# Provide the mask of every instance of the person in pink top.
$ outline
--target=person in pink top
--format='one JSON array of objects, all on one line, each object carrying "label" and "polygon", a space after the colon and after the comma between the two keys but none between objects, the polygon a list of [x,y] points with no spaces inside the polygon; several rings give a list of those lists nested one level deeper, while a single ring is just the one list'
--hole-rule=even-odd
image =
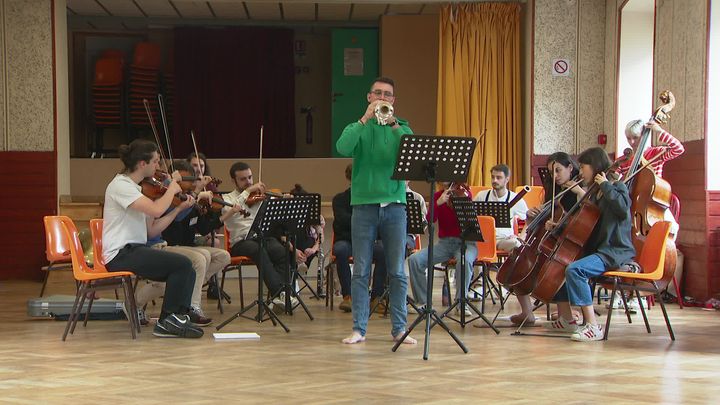
[{"label": "person in pink top", "polygon": [[[426,219],[438,222],[438,241],[433,248],[433,264],[442,263],[454,257],[458,267],[461,259],[461,247],[460,228],[456,214],[449,204],[451,192],[448,188],[448,184],[444,184],[445,189],[436,192],[433,198],[434,208],[434,218]],[[424,248],[410,256],[408,260],[409,270],[413,299],[418,307],[426,304],[427,288],[427,272],[428,248]],[[460,297],[462,287],[466,296],[472,276],[472,268],[477,255],[477,248],[475,240],[466,243],[465,262],[465,270],[466,274],[464,287],[459,281],[461,277],[457,276],[457,293],[456,297]],[[470,314],[469,309],[465,308],[466,315]]]},{"label": "person in pink top", "polygon": [[[634,153],[637,152],[637,148],[644,128],[650,128],[654,134],[658,134],[658,141],[659,145],[652,146],[644,150],[643,155],[644,159],[651,162],[652,167],[658,177],[663,177],[663,169],[665,163],[678,157],[685,152],[684,146],[674,137],[669,132],[665,131],[656,123],[649,123],[644,125],[641,120],[635,120],[628,123],[625,130],[625,136]],[[631,160],[620,166],[619,172],[624,175],[628,171]]]}]

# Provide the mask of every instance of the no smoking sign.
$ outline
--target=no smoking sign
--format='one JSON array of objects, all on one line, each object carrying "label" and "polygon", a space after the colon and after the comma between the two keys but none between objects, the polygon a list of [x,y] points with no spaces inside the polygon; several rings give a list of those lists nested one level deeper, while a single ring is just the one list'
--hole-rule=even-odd
[{"label": "no smoking sign", "polygon": [[554,59],[552,62],[552,76],[570,76],[570,63],[568,59]]}]

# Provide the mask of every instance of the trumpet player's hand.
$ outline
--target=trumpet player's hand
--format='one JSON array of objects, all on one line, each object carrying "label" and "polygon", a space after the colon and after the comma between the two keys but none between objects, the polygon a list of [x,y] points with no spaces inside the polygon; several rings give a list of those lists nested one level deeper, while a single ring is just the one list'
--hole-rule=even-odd
[{"label": "trumpet player's hand", "polygon": [[369,104],[363,116],[359,120],[362,124],[366,124],[370,119],[374,117],[375,113],[374,112],[376,107],[378,103],[382,101],[383,100],[375,100]]}]

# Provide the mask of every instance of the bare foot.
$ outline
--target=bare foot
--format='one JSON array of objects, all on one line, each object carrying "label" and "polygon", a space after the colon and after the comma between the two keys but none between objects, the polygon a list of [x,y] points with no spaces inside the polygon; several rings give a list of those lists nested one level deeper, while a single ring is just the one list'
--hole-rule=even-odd
[{"label": "bare foot", "polygon": [[342,340],[342,343],[347,344],[354,344],[363,342],[366,340],[365,336],[361,335],[358,331],[353,331],[351,335],[348,337]]},{"label": "bare foot", "polygon": [[[519,313],[521,314],[517,314],[513,315],[509,318],[512,324],[518,326],[522,323],[526,316],[525,314]],[[534,325],[536,318],[532,314],[528,316],[527,315],[527,319],[524,324],[524,325],[529,326]]]},{"label": "bare foot", "polygon": [[[402,344],[408,344],[413,345],[417,344],[417,340],[408,335],[405,338],[402,342]],[[393,341],[396,342],[400,340],[404,334],[404,332],[403,332],[393,337]]]}]

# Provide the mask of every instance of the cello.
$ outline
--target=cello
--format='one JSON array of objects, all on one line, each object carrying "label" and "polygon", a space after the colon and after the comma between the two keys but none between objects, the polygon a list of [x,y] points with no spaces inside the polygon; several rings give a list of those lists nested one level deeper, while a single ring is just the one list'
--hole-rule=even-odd
[{"label": "cello", "polygon": [[[540,243],[538,253],[546,256],[544,264],[537,271],[537,281],[531,293],[533,297],[546,303],[550,302],[565,282],[565,269],[571,263],[581,258],[585,250],[584,246],[592,235],[595,227],[600,218],[600,207],[589,199],[597,194],[601,187],[594,181],[584,197],[574,205],[572,209],[561,219],[553,230],[547,233]],[[617,160],[606,170],[605,174],[615,171],[630,158],[626,154],[625,157]]]}]

